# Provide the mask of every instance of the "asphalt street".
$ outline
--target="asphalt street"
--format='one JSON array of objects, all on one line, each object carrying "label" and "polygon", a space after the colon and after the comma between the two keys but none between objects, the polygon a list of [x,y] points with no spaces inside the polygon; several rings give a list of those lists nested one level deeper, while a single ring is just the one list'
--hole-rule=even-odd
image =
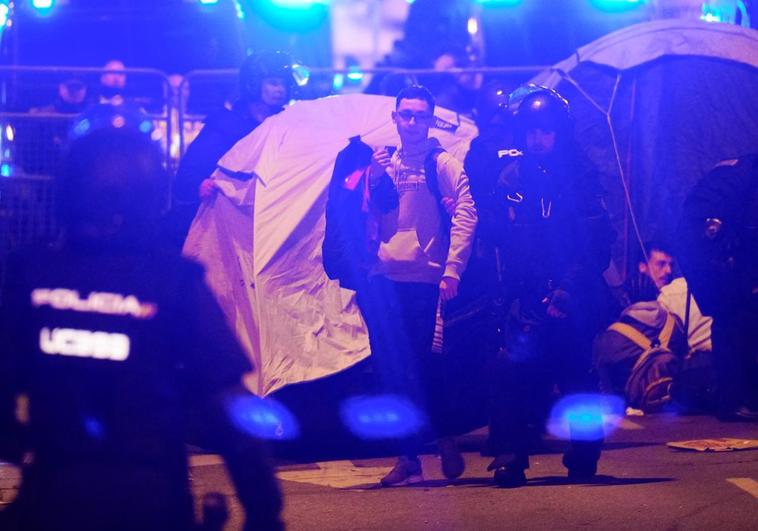
[{"label": "asphalt street", "polygon": [[[666,442],[721,437],[758,440],[758,424],[720,422],[708,416],[681,416],[662,414],[639,417],[625,417],[619,429],[608,438],[596,481],[590,484],[568,484],[561,462],[560,441],[550,441],[533,457],[526,487],[508,490],[494,488],[486,468],[491,458],[481,455],[486,441],[486,429],[478,430],[459,438],[468,468],[462,477],[452,482],[443,479],[433,446],[423,458],[425,482],[411,487],[378,488],[378,481],[395,463],[391,456],[353,458],[301,463],[293,455],[278,457],[278,471],[285,497],[284,517],[289,530],[440,529],[446,530],[543,529],[685,530],[689,529],[758,530],[758,450],[707,452],[677,450],[667,447]],[[241,513],[219,456],[199,454],[192,457],[192,487],[199,500],[207,491],[227,494],[231,514],[226,529],[239,529]],[[18,470],[7,465],[0,467],[0,495],[5,503],[12,499],[18,480]]]}]

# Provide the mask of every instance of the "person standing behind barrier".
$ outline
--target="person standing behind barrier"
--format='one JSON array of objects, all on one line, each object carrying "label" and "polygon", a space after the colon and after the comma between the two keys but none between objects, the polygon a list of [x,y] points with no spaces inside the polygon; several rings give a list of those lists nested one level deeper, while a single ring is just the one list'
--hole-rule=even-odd
[{"label": "person standing behind barrier", "polygon": [[[498,247],[502,263],[503,294],[508,314],[502,330],[502,343],[493,358],[490,434],[491,449],[497,456],[489,466],[497,486],[512,488],[526,484],[525,471],[528,467],[532,426],[543,427],[555,384],[563,394],[590,390],[596,387],[590,376],[592,339],[603,326],[601,302],[605,295],[601,273],[608,265],[613,234],[593,170],[579,154],[574,142],[568,102],[555,91],[542,87],[530,86],[513,94],[512,100],[520,101],[514,119],[516,149],[507,144],[480,152],[481,161],[466,160],[471,167],[493,172],[497,179],[483,175],[471,175],[479,184],[496,181],[481,204],[482,236]],[[588,442],[573,441],[563,460],[571,479],[589,479],[595,475],[603,438]]]},{"label": "person standing behind barrier", "polygon": [[173,190],[173,225],[170,238],[181,246],[201,202],[212,197],[216,190],[214,182],[210,177],[217,166],[218,160],[241,139],[258,127],[266,118],[280,112],[291,98],[295,85],[292,59],[283,51],[254,53],[246,58],[240,69],[239,76],[240,96],[230,109],[224,108],[206,118],[203,128],[182,157],[175,179]]},{"label": "person standing behind barrier", "polygon": [[108,105],[120,106],[126,102],[125,95],[127,77],[125,73],[125,66],[123,62],[119,60],[114,59],[108,61],[103,67],[104,71],[100,78],[100,84],[98,88],[98,103]]},{"label": "person standing behind barrier", "polygon": [[[252,369],[203,279],[203,268],[157,246],[153,229],[164,206],[169,185],[158,146],[134,128],[123,127],[96,130],[72,143],[59,178],[59,213],[65,232],[62,245],[21,254],[9,263],[0,309],[0,459],[16,463],[25,462],[22,483],[15,503],[0,514],[0,528],[30,531],[87,530],[188,530],[194,528],[193,502],[188,483],[188,464],[185,440],[222,453],[247,516],[245,529],[282,529],[280,491],[259,441],[238,427],[229,406],[253,399],[241,386],[242,375]],[[28,405],[25,415],[18,412],[22,397]],[[23,458],[32,451],[33,461]]]},{"label": "person standing behind barrier", "polygon": [[[408,397],[420,407],[429,375],[424,368],[430,361],[438,301],[449,301],[457,295],[460,280],[469,258],[477,219],[466,176],[460,163],[440,148],[439,141],[428,136],[434,117],[434,99],[428,90],[420,86],[412,86],[401,90],[396,99],[396,110],[391,114],[402,144],[392,156],[386,149],[375,151],[369,173],[370,202],[373,207],[376,200],[372,192],[390,178],[398,192],[399,206],[377,217],[378,250],[376,263],[369,274],[370,311],[367,320],[375,367],[378,373],[379,385],[384,391]],[[420,433],[403,444],[404,453],[390,473],[380,481],[385,487],[420,482],[423,478],[418,454],[421,446]],[[464,463],[456,448],[448,444],[440,447],[444,474],[451,479],[463,473]],[[437,170],[438,199],[433,190],[427,170],[430,157]],[[441,204],[441,197],[449,198],[453,214],[449,219]]]}]

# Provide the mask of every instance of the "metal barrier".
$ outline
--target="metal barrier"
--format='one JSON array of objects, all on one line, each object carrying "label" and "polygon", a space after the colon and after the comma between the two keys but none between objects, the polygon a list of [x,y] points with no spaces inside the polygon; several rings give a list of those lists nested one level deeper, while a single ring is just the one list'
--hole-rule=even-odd
[{"label": "metal barrier", "polygon": [[[133,68],[124,69],[0,66],[0,215],[0,262],[8,251],[17,246],[52,239],[55,235],[52,179],[77,113],[99,103],[114,103],[112,95],[100,90],[102,79],[107,76],[120,78],[125,82],[120,104],[125,102],[142,111],[154,126],[153,137],[163,145],[166,168],[173,173],[186,148],[198,133],[205,115],[236,99],[238,71],[234,70],[195,70],[184,76],[170,76],[158,70]],[[484,81],[498,79],[507,87],[516,87],[547,67],[532,66],[528,67],[472,68],[447,70],[379,68],[360,70],[346,69],[312,68],[307,85],[298,88],[296,98],[312,99],[335,94],[364,91],[367,87],[373,92],[394,96],[399,87],[412,82],[429,85],[433,90],[460,82],[475,86]]]}]

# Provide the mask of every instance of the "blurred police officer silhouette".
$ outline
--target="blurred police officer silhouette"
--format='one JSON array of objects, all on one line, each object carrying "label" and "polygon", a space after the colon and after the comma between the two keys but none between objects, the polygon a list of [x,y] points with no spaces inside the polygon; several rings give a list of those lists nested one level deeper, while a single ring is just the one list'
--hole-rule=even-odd
[{"label": "blurred police officer silhouette", "polygon": [[[0,309],[0,459],[24,464],[22,484],[15,502],[0,515],[2,529],[46,530],[191,529],[195,526],[185,442],[190,440],[223,455],[247,515],[246,529],[280,529],[281,494],[259,440],[237,429],[226,409],[229,401],[249,396],[240,383],[242,374],[253,369],[227,325],[217,303],[203,281],[203,268],[158,246],[155,228],[167,202],[168,182],[158,146],[151,141],[141,116],[126,115],[123,109],[112,114],[103,127],[94,127],[91,117],[73,127],[83,135],[72,141],[58,177],[58,211],[64,234],[55,246],[21,252],[9,260]],[[27,404],[27,411],[19,415],[18,404]]]}]

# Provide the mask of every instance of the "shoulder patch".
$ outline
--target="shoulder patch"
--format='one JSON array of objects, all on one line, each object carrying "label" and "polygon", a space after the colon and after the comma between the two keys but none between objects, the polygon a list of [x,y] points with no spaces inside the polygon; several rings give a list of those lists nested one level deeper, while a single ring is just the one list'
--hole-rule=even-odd
[{"label": "shoulder patch", "polygon": [[739,163],[739,159],[726,159],[728,160],[723,160],[718,163],[714,166],[714,168],[723,167],[730,167],[735,166]]},{"label": "shoulder patch", "polygon": [[513,148],[509,149],[499,150],[497,153],[498,158],[517,158],[523,156],[523,152],[517,149]]},{"label": "shoulder patch", "polygon": [[459,124],[455,124],[442,119],[435,115],[432,127],[443,130],[453,132],[457,131]]}]

